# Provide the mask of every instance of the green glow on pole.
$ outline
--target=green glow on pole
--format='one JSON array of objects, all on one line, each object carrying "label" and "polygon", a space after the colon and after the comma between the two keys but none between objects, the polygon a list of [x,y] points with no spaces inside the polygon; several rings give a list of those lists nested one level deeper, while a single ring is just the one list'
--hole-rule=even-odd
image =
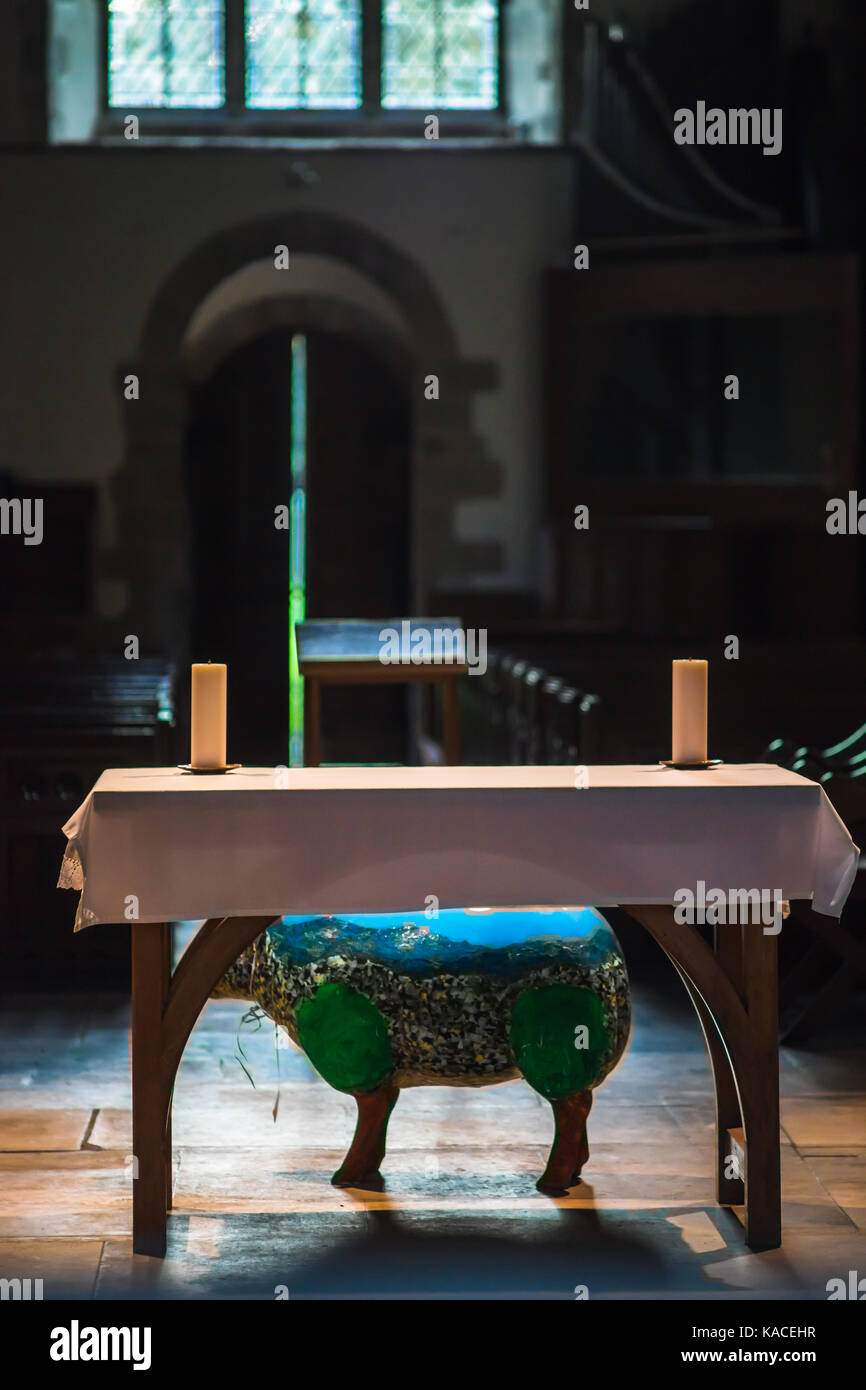
[{"label": "green glow on pole", "polygon": [[289,642],[289,766],[302,766],[304,745],[304,682],[299,672],[294,628],[305,618],[306,551],[306,453],[307,345],[305,335],[294,334],[291,340],[291,472],[290,533]]}]

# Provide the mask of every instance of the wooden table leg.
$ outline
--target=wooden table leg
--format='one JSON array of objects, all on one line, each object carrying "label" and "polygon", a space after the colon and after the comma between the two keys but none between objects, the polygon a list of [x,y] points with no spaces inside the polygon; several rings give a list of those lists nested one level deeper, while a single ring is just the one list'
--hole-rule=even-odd
[{"label": "wooden table leg", "polygon": [[699,994],[685,977],[681,976],[698,1015],[707,1048],[713,1077],[715,1098],[715,1179],[716,1199],[719,1204],[730,1206],[745,1205],[745,1163],[738,1140],[743,1131],[739,1097],[730,1061],[711,1014]]},{"label": "wooden table leg", "polygon": [[132,923],[132,1021],[131,1034],[133,1145],[133,1248],[135,1253],[159,1256],[165,1255],[167,1198],[171,1182],[171,1147],[168,1132],[168,1101],[163,1088],[161,1061],[162,1025],[170,978],[170,931],[167,923]]},{"label": "wooden table leg", "polygon": [[170,931],[169,924],[132,923],[132,1023],[131,1036],[134,1178],[133,1193],[133,1252],[162,1258],[166,1252],[167,1212],[172,1204],[171,1102],[176,1072],[189,1035],[219,979],[245,949],[278,918],[270,917],[211,919],[203,924],[171,974]]},{"label": "wooden table leg", "polygon": [[[704,1033],[713,1070],[717,1123],[717,1193],[720,1201],[745,1202],[746,1242],[752,1248],[775,1248],[781,1244],[780,1158],[779,1146],[777,936],[765,934],[760,923],[739,927],[742,956],[739,960],[735,928],[723,928],[713,950],[693,926],[675,922],[671,906],[628,906],[625,910],[648,930],[675,965],[693,1001]],[[725,1169],[730,1155],[737,1157],[744,1181]]]},{"label": "wooden table leg", "polygon": [[460,718],[458,677],[451,676],[443,679],[443,735],[445,764],[451,766],[459,765],[461,757],[460,740]]},{"label": "wooden table leg", "polygon": [[[163,1158],[166,1181],[166,1207],[169,1212],[173,1204],[173,1153],[172,1130],[172,1093],[169,1094],[164,1133]],[[170,981],[172,972],[173,931],[172,923],[168,923],[165,935],[165,959],[164,968],[166,981]],[[166,999],[168,992],[166,988]]]},{"label": "wooden table leg", "polygon": [[321,690],[319,680],[314,677],[306,677],[304,683],[304,766],[316,767],[320,765]]},{"label": "wooden table leg", "polygon": [[[722,1205],[745,1205],[745,1158],[742,1145],[743,1123],[736,1081],[724,1043],[708,1011],[709,1026],[704,1022],[704,1030],[714,1075],[716,1098],[717,1201]],[[714,927],[714,944],[716,960],[742,1002],[744,998],[743,983],[743,926],[739,924],[721,924]],[[696,1000],[695,1006],[699,1013],[704,1001]]]},{"label": "wooden table leg", "polygon": [[752,1059],[747,1092],[743,1100],[746,1141],[746,1238],[750,1248],[776,1248],[781,1242],[781,1220],[778,1029],[778,969],[777,936],[765,933],[760,925],[743,926],[744,946],[744,979],[745,1001],[752,1032],[750,1052]]}]

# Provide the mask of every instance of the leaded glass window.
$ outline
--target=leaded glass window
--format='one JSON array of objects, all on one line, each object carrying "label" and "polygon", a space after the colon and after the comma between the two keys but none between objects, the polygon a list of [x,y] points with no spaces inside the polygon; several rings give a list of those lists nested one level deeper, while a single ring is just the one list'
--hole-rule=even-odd
[{"label": "leaded glass window", "polygon": [[108,0],[109,105],[125,107],[220,107],[224,101],[224,0]]},{"label": "leaded glass window", "polygon": [[382,105],[387,108],[494,109],[498,104],[498,6],[491,0],[383,0]]},{"label": "leaded glass window", "polygon": [[376,109],[494,111],[499,105],[499,0],[105,0],[108,106],[116,108],[220,108],[233,120],[246,108],[259,113],[301,111],[361,111],[367,120]]},{"label": "leaded glass window", "polygon": [[253,108],[354,108],[360,104],[360,0],[246,0],[246,106]]}]

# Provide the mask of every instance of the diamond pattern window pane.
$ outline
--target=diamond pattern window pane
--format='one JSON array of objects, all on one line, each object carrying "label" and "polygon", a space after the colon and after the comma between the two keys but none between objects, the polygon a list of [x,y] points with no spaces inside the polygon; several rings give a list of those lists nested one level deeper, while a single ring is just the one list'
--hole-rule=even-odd
[{"label": "diamond pattern window pane", "polygon": [[247,107],[256,108],[316,108],[320,109],[357,108],[361,103],[359,45],[361,0],[246,0]]},{"label": "diamond pattern window pane", "polygon": [[492,0],[383,0],[382,105],[387,108],[492,109],[498,105],[498,5]]},{"label": "diamond pattern window pane", "polygon": [[224,103],[223,0],[109,0],[109,105],[116,107],[218,107]]}]

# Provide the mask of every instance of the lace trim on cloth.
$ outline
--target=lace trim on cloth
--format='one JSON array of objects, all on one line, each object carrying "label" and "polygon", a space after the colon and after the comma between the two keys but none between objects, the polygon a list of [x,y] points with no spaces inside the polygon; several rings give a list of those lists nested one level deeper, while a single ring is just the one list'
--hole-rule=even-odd
[{"label": "lace trim on cloth", "polygon": [[[57,884],[58,888],[75,890],[83,894],[85,883],[83,866],[77,849],[71,844],[67,846],[63,857]],[[80,897],[74,925],[74,932],[79,931],[96,921],[96,916],[93,910],[82,908],[82,900]]]},{"label": "lace trim on cloth", "polygon": [[61,865],[57,886],[59,888],[82,891],[84,887],[84,876],[83,867],[77,849],[69,843],[66,848]]}]

